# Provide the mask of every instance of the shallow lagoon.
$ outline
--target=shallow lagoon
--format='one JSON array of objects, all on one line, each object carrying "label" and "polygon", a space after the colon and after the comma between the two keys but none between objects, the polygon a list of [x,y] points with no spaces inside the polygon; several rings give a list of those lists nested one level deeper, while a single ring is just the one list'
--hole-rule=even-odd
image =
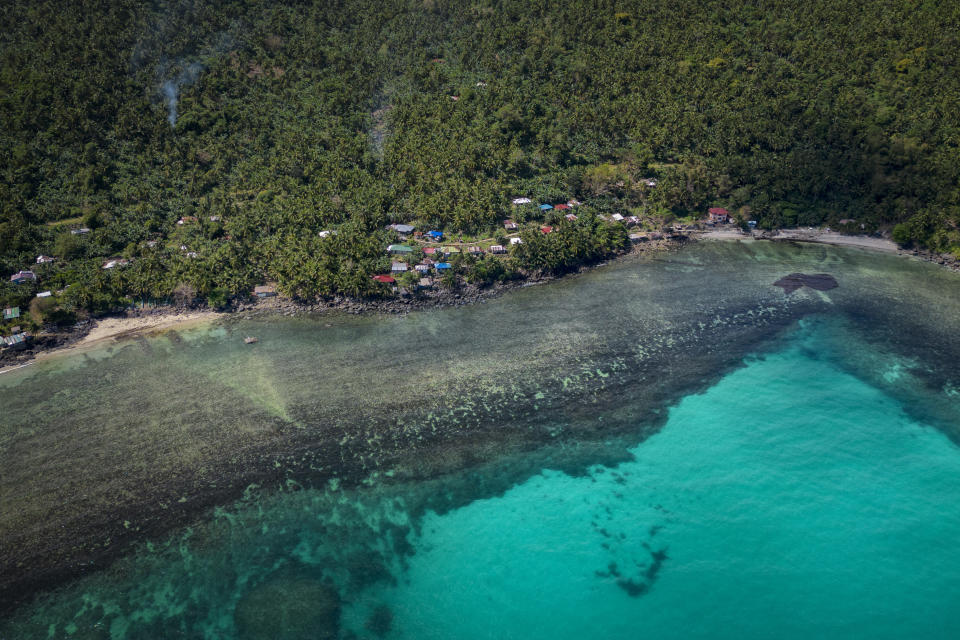
[{"label": "shallow lagoon", "polygon": [[[942,604],[956,600],[957,582],[939,568],[957,560],[937,538],[957,534],[952,484],[957,418],[956,324],[960,315],[956,275],[913,261],[833,248],[703,243],[653,262],[631,259],[545,287],[533,287],[480,306],[392,318],[246,319],[206,330],[152,338],[2,376],[0,403],[8,417],[3,431],[4,503],[17,506],[0,530],[31,561],[32,538],[49,539],[50,520],[98,546],[63,556],[114,564],[8,617],[10,631],[66,637],[257,637],[248,617],[278,593],[290,593],[287,638],[307,629],[349,636],[429,637],[428,628],[460,637],[580,637],[618,637],[641,628],[655,635],[716,636],[720,626],[744,637],[839,634],[872,620],[891,638],[925,620],[927,635],[955,630]],[[772,283],[790,272],[833,273],[839,289],[785,294]],[[341,613],[324,621],[296,614],[296,602],[327,600],[334,589]],[[262,338],[253,350],[239,340],[250,332]],[[37,575],[65,582],[38,561]],[[484,621],[452,629],[447,625],[459,619]]]}]

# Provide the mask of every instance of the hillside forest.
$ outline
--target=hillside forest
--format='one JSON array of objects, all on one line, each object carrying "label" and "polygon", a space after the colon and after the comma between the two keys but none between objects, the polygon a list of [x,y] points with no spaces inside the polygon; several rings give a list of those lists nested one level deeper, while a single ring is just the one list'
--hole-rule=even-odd
[{"label": "hillside forest", "polygon": [[[891,230],[895,240],[941,252],[960,252],[960,3],[908,0],[794,1],[684,0],[372,0],[262,1],[9,0],[0,19],[0,306],[30,307],[33,322],[70,322],[79,314],[105,312],[140,300],[202,302],[219,307],[268,281],[293,297],[393,295],[370,276],[391,270],[386,246],[398,239],[390,223],[408,223],[468,241],[503,241],[503,219],[516,218],[527,241],[503,258],[457,256],[450,279],[486,283],[533,271],[561,272],[624,250],[627,234],[605,218],[614,213],[639,216],[650,230],[703,215],[708,207],[721,206],[763,228],[817,224],[858,233]],[[536,205],[580,200],[576,222]],[[33,268],[39,281],[12,285],[8,275]],[[556,227],[550,235],[528,230],[544,223]],[[117,268],[102,268],[111,258],[130,261]],[[533,204],[511,205],[521,195]],[[56,260],[36,265],[39,254]]]}]

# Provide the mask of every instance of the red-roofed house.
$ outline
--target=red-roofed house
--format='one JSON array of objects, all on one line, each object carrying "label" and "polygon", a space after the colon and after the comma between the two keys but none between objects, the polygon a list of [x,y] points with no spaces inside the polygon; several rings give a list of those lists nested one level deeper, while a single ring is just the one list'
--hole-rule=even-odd
[{"label": "red-roofed house", "polygon": [[558,205],[554,205],[554,209],[557,210],[567,210],[571,207],[567,204],[556,204]]},{"label": "red-roofed house", "polygon": [[712,222],[729,222],[729,215],[728,211],[724,208],[718,207],[708,209],[709,219]]},{"label": "red-roofed house", "polygon": [[541,232],[545,234],[548,234],[553,232],[553,227],[551,226],[544,226],[540,228]]},{"label": "red-roofed house", "polygon": [[391,284],[397,282],[394,278],[388,275],[377,275],[372,277],[376,282]]}]

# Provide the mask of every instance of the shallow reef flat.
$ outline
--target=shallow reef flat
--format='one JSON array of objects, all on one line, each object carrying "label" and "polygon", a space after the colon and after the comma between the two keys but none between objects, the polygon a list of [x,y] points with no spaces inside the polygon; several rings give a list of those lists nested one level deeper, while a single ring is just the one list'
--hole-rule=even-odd
[{"label": "shallow reef flat", "polygon": [[[767,352],[804,317],[836,324],[835,337],[809,348],[886,388],[956,440],[955,404],[943,390],[958,389],[960,276],[921,262],[835,247],[704,242],[658,258],[632,257],[560,282],[518,290],[481,305],[386,317],[321,316],[229,318],[213,326],[149,337],[44,362],[0,378],[0,463],[5,473],[0,488],[0,600],[10,612],[35,594],[114,563],[133,547],[206,520],[213,509],[239,499],[251,485],[266,492],[302,488],[388,486],[419,487],[409,509],[444,511],[502,491],[547,467],[579,474],[592,465],[630,460],[632,447],[661,428],[669,408],[685,396],[703,391],[752,355]],[[825,291],[803,286],[788,292],[774,283],[794,273],[829,274],[838,286]],[[244,345],[246,335],[257,335],[258,344]],[[502,471],[470,475],[469,471],[492,468]],[[856,347],[873,341],[869,354]]]}]

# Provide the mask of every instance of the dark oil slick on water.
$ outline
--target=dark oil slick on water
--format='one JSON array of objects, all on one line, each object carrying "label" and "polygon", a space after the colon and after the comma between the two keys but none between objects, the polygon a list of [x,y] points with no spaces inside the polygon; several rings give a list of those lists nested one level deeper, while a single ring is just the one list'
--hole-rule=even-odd
[{"label": "dark oil slick on water", "polygon": [[[209,328],[146,338],[44,363],[0,377],[2,493],[0,592],[6,622],[0,624],[0,637],[131,637],[415,637],[398,594],[432,544],[423,523],[450,514],[452,524],[489,499],[507,495],[551,468],[569,479],[610,485],[609,500],[586,519],[598,550],[610,558],[588,572],[636,603],[651,598],[674,561],[669,508],[654,502],[641,534],[614,526],[637,478],[624,471],[682,398],[703,391],[744,365],[746,355],[777,352],[803,319],[813,323],[799,353],[881,391],[919,423],[931,424],[956,442],[960,305],[958,276],[918,262],[821,246],[703,243],[654,260],[629,258],[559,283],[514,292],[482,305],[396,317],[238,318]],[[826,286],[819,276],[804,286],[774,286],[781,278],[826,273],[838,286]],[[243,345],[245,334],[261,337],[257,345]]]}]

